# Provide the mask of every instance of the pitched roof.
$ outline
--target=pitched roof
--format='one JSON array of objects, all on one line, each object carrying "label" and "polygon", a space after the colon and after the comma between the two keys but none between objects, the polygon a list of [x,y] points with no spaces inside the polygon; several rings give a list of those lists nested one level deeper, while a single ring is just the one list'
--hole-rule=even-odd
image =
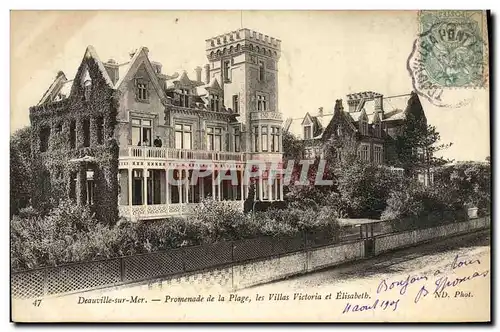
[{"label": "pitched roof", "polygon": [[[379,97],[383,95],[373,92],[361,92],[363,93],[352,94],[348,95],[348,100],[362,99],[358,105],[355,112],[342,111],[342,113],[347,119],[351,126],[359,121],[364,112],[368,118],[368,123],[372,124],[378,119],[382,121],[392,121],[405,119],[406,115],[406,110],[411,94],[407,94],[395,96],[385,97],[382,104],[383,109],[383,113],[375,109],[375,100],[370,98]],[[283,124],[283,129],[293,134],[299,139],[303,139],[303,123],[309,116],[317,126],[319,132],[314,139],[322,137],[326,129],[332,121],[334,114],[312,115],[306,113],[305,117],[297,118],[287,118]],[[353,128],[356,129],[355,125]],[[383,119],[381,118],[383,114]]]},{"label": "pitched roof", "polygon": [[43,104],[47,102],[53,101],[54,97],[57,95],[60,90],[62,85],[67,81],[66,75],[61,71],[59,71],[56,77],[44,94],[40,100],[37,105],[39,105]]},{"label": "pitched roof", "polygon": [[86,50],[85,56],[83,57],[87,58],[92,57],[95,61],[102,76],[109,87],[114,88],[114,85],[111,79],[108,74],[108,73],[92,45],[89,45]]},{"label": "pitched roof", "polygon": [[304,134],[303,125],[305,120],[309,117],[311,121],[315,126],[313,129],[316,134],[312,139],[317,139],[321,138],[326,128],[331,121],[333,117],[333,113],[325,113],[322,115],[318,114],[314,115],[307,113],[305,117],[299,118],[290,118],[286,119],[283,125],[283,130],[291,133],[299,139],[304,139]]},{"label": "pitched roof", "polygon": [[411,94],[406,94],[402,95],[387,97],[383,98],[384,116],[382,121],[386,121],[399,120],[405,119],[406,115],[405,113],[408,106],[408,102],[410,98]]}]

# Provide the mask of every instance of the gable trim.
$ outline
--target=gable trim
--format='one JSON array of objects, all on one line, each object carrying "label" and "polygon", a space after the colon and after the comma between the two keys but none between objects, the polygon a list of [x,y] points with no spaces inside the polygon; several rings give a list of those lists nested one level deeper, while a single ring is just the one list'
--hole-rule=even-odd
[{"label": "gable trim", "polygon": [[148,74],[152,84],[154,88],[158,94],[162,103],[166,104],[166,97],[164,93],[159,84],[153,68],[145,52],[144,51],[144,47],[141,47],[139,51],[136,52],[134,56],[131,60],[127,69],[123,77],[120,77],[116,85],[116,89],[122,92],[126,87],[125,82],[130,80],[131,76],[135,75],[141,64],[144,64],[146,71]]},{"label": "gable trim", "polygon": [[59,90],[61,89],[62,85],[61,83],[68,81],[65,75],[62,71],[58,73],[58,75],[46,91],[40,100],[37,105],[38,106],[46,102],[49,97],[53,95],[53,94],[56,89]]}]

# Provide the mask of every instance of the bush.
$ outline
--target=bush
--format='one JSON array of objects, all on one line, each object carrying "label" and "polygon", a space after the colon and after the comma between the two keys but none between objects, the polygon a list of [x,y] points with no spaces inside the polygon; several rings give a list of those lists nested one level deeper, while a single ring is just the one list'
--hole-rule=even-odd
[{"label": "bush", "polygon": [[381,216],[381,220],[390,220],[394,221],[394,227],[399,230],[406,229],[424,227],[429,227],[438,224],[459,220],[463,220],[465,216],[464,210],[457,205],[454,195],[450,195],[448,190],[444,187],[438,185],[434,186],[426,186],[416,181],[408,180],[404,186],[390,192],[386,207]]},{"label": "bush", "polygon": [[55,266],[72,262],[87,261],[161,251],[179,247],[265,236],[281,237],[286,236],[294,236],[303,232],[320,234],[329,241],[333,238],[338,238],[339,233],[336,213],[332,207],[324,207],[316,209],[309,208],[305,209],[298,208],[278,209],[274,208],[264,211],[246,214],[234,208],[230,202],[222,201],[205,200],[187,218],[173,218],[162,220],[146,221],[137,223],[121,220],[114,225],[98,223],[88,207],[78,206],[70,201],[61,201],[59,205],[46,215],[31,208],[22,209],[11,221],[11,265],[14,270],[21,270],[47,266]]},{"label": "bush", "polygon": [[204,225],[195,220],[182,218],[171,218],[167,219],[141,222],[135,224],[137,235],[137,239],[141,247],[136,249],[140,252],[152,252],[187,246],[197,245],[203,243]]},{"label": "bush", "polygon": [[449,196],[453,197],[456,206],[477,207],[484,213],[489,213],[491,205],[491,167],[489,163],[475,162],[464,162],[453,165],[444,166],[437,170],[435,176],[436,184],[446,189]]},{"label": "bush", "polygon": [[77,246],[83,237],[88,236],[97,225],[97,221],[91,213],[89,207],[79,207],[69,201],[63,201],[45,217],[42,213],[31,208],[27,208],[20,211],[19,215],[15,215],[11,221],[11,243],[12,247],[11,254],[13,267],[17,269],[25,269],[48,265],[55,265],[67,262],[71,262],[79,259],[74,254],[73,245]]},{"label": "bush", "polygon": [[212,243],[220,241],[238,239],[246,236],[248,232],[246,228],[246,218],[243,212],[236,209],[227,201],[216,201],[209,199],[207,199],[202,201],[200,205],[195,208],[193,215],[188,218],[193,218],[193,222],[200,224],[200,235],[203,243]]},{"label": "bush", "polygon": [[395,188],[400,186],[401,178],[397,176],[386,168],[380,167],[356,160],[348,167],[339,168],[336,173],[337,177],[337,186],[341,201],[346,211],[350,217],[359,218],[378,218],[386,206],[391,189]]}]

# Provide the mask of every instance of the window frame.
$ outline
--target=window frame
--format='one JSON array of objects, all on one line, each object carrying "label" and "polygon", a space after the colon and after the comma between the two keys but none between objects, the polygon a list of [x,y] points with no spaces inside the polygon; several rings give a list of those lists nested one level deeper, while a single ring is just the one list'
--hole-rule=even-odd
[{"label": "window frame", "polygon": [[383,164],[383,145],[374,145],[373,150],[373,160],[375,164]]},{"label": "window frame", "polygon": [[218,94],[210,94],[210,107],[211,111],[216,112],[217,112],[220,110],[219,105],[220,107],[219,102],[220,98]]},{"label": "window frame", "polygon": [[[148,147],[152,147],[153,128],[154,126],[153,119],[149,118],[143,118],[135,116],[132,116],[130,120],[131,130],[131,135],[132,145],[134,145],[133,136],[134,127],[135,128],[139,128],[139,140],[140,146],[145,146],[143,145],[144,139],[144,129],[149,129],[149,133]],[[144,125],[144,121],[149,121],[149,125],[145,124]],[[133,122],[135,121],[139,121],[138,124]],[[138,143],[134,143],[137,144],[138,146]]]},{"label": "window frame", "polygon": [[267,97],[266,95],[261,93],[257,93],[257,111],[268,111],[268,102]]},{"label": "window frame", "polygon": [[269,150],[269,139],[268,126],[266,125],[262,125],[261,128],[261,151],[264,152],[268,152]]},{"label": "window frame", "polygon": [[[308,124],[310,125],[305,125],[303,126],[304,134],[304,139],[311,139],[313,138],[312,127],[313,127],[312,124]],[[310,137],[307,137],[306,133],[306,129],[307,129],[311,130],[309,131]]]},{"label": "window frame", "polygon": [[[222,146],[223,146],[222,142],[223,134],[224,131],[222,127],[214,126],[207,126],[206,134],[207,144],[207,150],[210,151],[217,151],[215,152],[223,151]],[[218,142],[217,143],[216,139],[219,138]]]},{"label": "window frame", "polygon": [[233,112],[238,113],[239,113],[239,94],[238,96],[237,94],[232,96],[232,100]]},{"label": "window frame", "polygon": [[234,139],[233,146],[234,152],[240,152],[241,148],[241,132],[239,127],[237,125],[233,130],[233,135]]},{"label": "window frame", "polygon": [[369,162],[370,160],[370,145],[367,143],[361,143],[358,149],[358,156],[361,160]]},{"label": "window frame", "polygon": [[232,69],[231,66],[231,61],[230,59],[226,59],[222,61],[222,65],[223,81],[226,82],[231,82],[232,77],[231,76]]},{"label": "window frame", "polygon": [[276,126],[271,126],[271,152],[279,152],[280,150],[280,145],[279,147],[280,141],[279,142],[280,133],[280,128]]},{"label": "window frame", "polygon": [[136,101],[144,103],[149,103],[150,94],[149,91],[149,82],[146,81],[142,79],[136,79],[135,82],[135,88],[136,92],[135,97],[136,97]]},{"label": "window frame", "polygon": [[[180,123],[174,123],[174,145],[176,149],[188,150],[192,150],[193,144],[193,125],[189,123],[178,122]],[[189,147],[186,147],[186,136],[189,136]],[[180,133],[180,142],[178,140],[177,133]],[[180,148],[178,146],[178,141],[180,144]],[[180,129],[178,129],[178,126],[180,126]],[[190,127],[187,130],[186,127]]]},{"label": "window frame", "polygon": [[253,143],[254,147],[253,148],[254,152],[259,152],[259,126],[253,126],[253,133],[254,139]]},{"label": "window frame", "polygon": [[259,73],[258,80],[261,82],[265,81],[265,64],[263,60],[258,60]]},{"label": "window frame", "polygon": [[179,99],[180,107],[189,108],[189,99],[190,93],[189,89],[181,88],[179,94]]}]

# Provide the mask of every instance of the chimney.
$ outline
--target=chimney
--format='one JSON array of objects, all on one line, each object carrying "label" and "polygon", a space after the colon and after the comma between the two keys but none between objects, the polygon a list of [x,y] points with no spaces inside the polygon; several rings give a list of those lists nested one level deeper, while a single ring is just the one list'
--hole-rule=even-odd
[{"label": "chimney", "polygon": [[349,112],[355,112],[359,103],[360,103],[360,100],[349,100],[348,103],[348,108]]},{"label": "chimney", "polygon": [[378,95],[374,97],[375,105],[375,111],[381,112],[382,114],[383,110],[383,95]]},{"label": "chimney", "polygon": [[335,103],[334,110],[335,114],[337,112],[340,112],[344,110],[343,106],[342,99],[337,99]]},{"label": "chimney", "polygon": [[211,65],[207,64],[205,66],[205,83],[208,84],[210,83],[210,66]]},{"label": "chimney", "polygon": [[129,53],[129,56],[131,60],[135,55],[137,51],[135,48],[133,51],[132,49]]},{"label": "chimney", "polygon": [[198,66],[195,68],[196,76],[196,80],[197,82],[201,82],[202,80],[201,81],[201,76],[202,68]]},{"label": "chimney", "polygon": [[114,59],[110,59],[105,63],[103,64],[113,84],[116,84],[119,79],[119,73],[118,66],[115,60]]},{"label": "chimney", "polygon": [[318,112],[318,116],[323,116],[323,107],[319,107]]}]

